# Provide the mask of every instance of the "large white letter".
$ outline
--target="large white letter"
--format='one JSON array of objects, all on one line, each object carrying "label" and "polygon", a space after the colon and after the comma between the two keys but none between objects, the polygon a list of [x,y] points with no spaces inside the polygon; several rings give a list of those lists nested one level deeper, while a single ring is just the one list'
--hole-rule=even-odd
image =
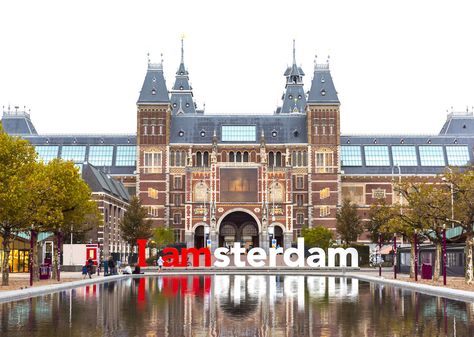
[{"label": "large white letter", "polygon": [[345,249],[341,248],[329,248],[328,251],[328,267],[335,267],[335,258],[336,254],[339,254],[340,266],[338,267],[347,267],[346,262],[348,253],[349,254],[351,254],[351,266],[357,268],[358,266],[358,253],[356,249],[354,248],[349,248]]},{"label": "large white letter", "polygon": [[257,267],[261,267],[265,265],[265,262],[261,260],[265,260],[267,257],[265,250],[262,248],[253,248],[251,249],[250,249],[247,255],[247,259],[250,266]]},{"label": "large white letter", "polygon": [[243,261],[241,261],[240,256],[241,254],[245,253],[245,248],[241,247],[243,248],[240,247],[240,242],[234,242],[234,245],[230,250],[231,253],[234,254],[234,265],[237,267],[245,267],[245,262]]},{"label": "large white letter", "polygon": [[[308,250],[311,255],[307,259],[307,263],[309,267],[319,268],[320,267],[325,267],[325,263],[326,257],[325,251],[321,248],[312,248]],[[319,260],[316,263],[315,260]],[[315,253],[317,254],[312,254]]]},{"label": "large white letter", "polygon": [[[304,238],[298,238],[297,243],[297,248],[289,248],[285,250],[283,258],[286,265],[290,267],[304,267],[305,263],[304,254]],[[296,253],[297,257],[296,261],[291,261],[291,255]]]},{"label": "large white letter", "polygon": [[283,248],[281,247],[277,248],[270,248],[269,251],[269,266],[271,267],[275,267],[276,265],[276,258],[277,254],[283,253]]},{"label": "large white letter", "polygon": [[230,258],[226,255],[228,253],[229,249],[224,247],[218,247],[214,252],[214,257],[215,257],[217,261],[215,263],[214,261],[214,266],[219,267],[226,267],[228,266],[230,262]]}]

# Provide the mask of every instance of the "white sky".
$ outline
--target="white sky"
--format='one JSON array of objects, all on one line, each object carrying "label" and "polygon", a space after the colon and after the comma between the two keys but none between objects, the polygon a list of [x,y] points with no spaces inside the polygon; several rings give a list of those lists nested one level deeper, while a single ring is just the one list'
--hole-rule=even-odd
[{"label": "white sky", "polygon": [[329,52],[332,75],[340,97],[342,132],[346,134],[363,133],[437,133],[445,121],[447,108],[462,111],[474,105],[473,19],[474,3],[458,1],[320,1],[142,1],[1,1],[0,8],[0,104],[31,108],[33,122],[39,133],[135,133],[136,103],[146,71],[147,51],[156,63],[164,53],[164,66],[168,89],[172,86],[180,58],[180,35],[185,34],[185,63],[188,68],[198,106],[206,102],[206,113],[270,114],[280,102],[284,86],[283,72],[291,59],[292,38],[296,38],[297,60],[305,72],[305,89],[309,90],[312,76],[314,55],[318,55],[318,62],[325,62]]}]

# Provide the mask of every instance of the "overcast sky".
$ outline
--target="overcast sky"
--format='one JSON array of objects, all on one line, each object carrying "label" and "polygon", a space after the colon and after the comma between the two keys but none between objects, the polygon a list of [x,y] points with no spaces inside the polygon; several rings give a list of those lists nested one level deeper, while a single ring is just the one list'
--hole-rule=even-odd
[{"label": "overcast sky", "polygon": [[39,133],[135,133],[136,103],[146,71],[148,51],[153,62],[159,61],[163,52],[165,77],[170,90],[180,58],[180,36],[185,33],[185,59],[198,106],[206,105],[206,113],[233,114],[271,114],[280,103],[285,81],[283,74],[292,57],[292,38],[296,39],[296,57],[305,72],[305,90],[309,89],[313,72],[314,55],[318,54],[318,62],[325,62],[329,53],[331,71],[341,103],[342,132],[346,134],[437,133],[446,119],[446,110],[464,111],[474,105],[474,27],[473,23],[474,5],[469,1],[326,1],[103,1],[15,1],[0,2],[0,105],[26,106]]}]

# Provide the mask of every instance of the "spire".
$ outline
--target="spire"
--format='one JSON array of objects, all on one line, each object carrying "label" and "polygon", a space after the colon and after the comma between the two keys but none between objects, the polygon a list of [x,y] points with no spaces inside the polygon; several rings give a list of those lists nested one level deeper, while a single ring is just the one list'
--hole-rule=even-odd
[{"label": "spire", "polygon": [[167,89],[166,84],[163,73],[163,56],[161,53],[161,63],[151,63],[149,53],[147,55],[148,59],[148,63],[146,76],[139,96],[138,103],[165,103],[169,102],[168,90]]},{"label": "spire", "polygon": [[304,73],[302,69],[296,65],[296,51],[295,40],[293,40],[293,62],[291,67],[288,67],[284,74],[286,77],[286,81],[285,92],[282,98],[283,100],[281,109],[277,109],[276,113],[304,113],[306,104],[306,97],[303,86],[303,79]]},{"label": "spire", "polygon": [[184,64],[184,35],[182,35],[181,40],[181,58],[179,66],[176,75],[174,84],[170,92],[171,94],[172,114],[196,114],[196,106],[194,101],[193,96],[192,88],[189,82],[189,74]]}]

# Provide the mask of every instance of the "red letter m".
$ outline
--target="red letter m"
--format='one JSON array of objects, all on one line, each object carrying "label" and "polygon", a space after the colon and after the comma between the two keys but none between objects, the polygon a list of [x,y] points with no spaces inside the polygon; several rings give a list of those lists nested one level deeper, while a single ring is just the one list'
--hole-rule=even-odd
[{"label": "red letter m", "polygon": [[199,266],[200,264],[200,256],[202,253],[205,257],[205,266],[210,268],[211,264],[211,257],[210,250],[207,248],[200,248],[199,250],[195,248],[183,248],[181,254],[181,266],[187,266],[187,262],[188,254],[192,254],[193,256],[193,266]]}]

